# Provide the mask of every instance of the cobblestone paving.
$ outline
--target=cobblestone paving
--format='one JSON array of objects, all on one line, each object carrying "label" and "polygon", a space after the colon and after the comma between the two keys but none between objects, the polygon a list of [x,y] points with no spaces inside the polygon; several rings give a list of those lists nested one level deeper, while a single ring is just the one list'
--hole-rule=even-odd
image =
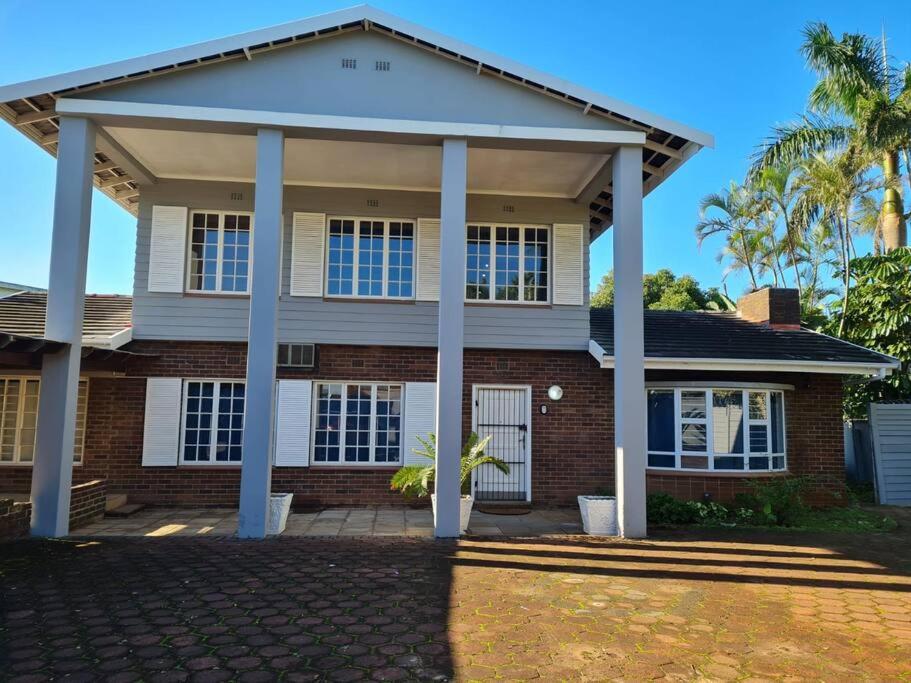
[{"label": "cobblestone paving", "polygon": [[0,546],[0,680],[216,681],[221,680],[532,680],[911,680],[911,532],[893,534],[858,536],[775,534],[675,533],[636,543],[576,537],[509,539],[475,537],[454,544],[419,538],[279,538],[255,543],[215,537],[107,538],[19,542]]}]

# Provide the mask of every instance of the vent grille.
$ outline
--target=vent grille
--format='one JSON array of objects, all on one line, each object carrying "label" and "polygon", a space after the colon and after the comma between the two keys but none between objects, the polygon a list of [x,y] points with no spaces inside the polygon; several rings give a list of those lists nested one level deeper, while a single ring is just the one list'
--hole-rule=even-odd
[{"label": "vent grille", "polygon": [[341,63],[341,67],[344,69],[357,69],[357,60],[354,58],[342,58]]},{"label": "vent grille", "polygon": [[278,343],[277,367],[294,368],[313,368],[315,364],[315,344],[293,343]]},{"label": "vent grille", "polygon": [[375,70],[378,71],[389,72],[391,66],[389,61],[381,60],[375,61]]}]

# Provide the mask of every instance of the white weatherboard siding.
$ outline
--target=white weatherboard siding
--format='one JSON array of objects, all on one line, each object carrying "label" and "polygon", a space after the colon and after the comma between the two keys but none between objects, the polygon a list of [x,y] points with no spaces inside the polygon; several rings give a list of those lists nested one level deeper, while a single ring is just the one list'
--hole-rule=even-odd
[{"label": "white weatherboard siding", "polygon": [[142,466],[176,466],[178,461],[182,403],[182,378],[147,378],[144,423],[144,431],[142,461]]},{"label": "white weatherboard siding", "polygon": [[410,382],[405,385],[405,398],[403,436],[404,455],[403,460],[406,465],[427,465],[431,463],[428,459],[414,453],[414,449],[423,449],[417,437],[428,440],[430,434],[435,431],[436,399],[436,382]]},{"label": "white weatherboard siding", "polygon": [[[439,221],[439,194],[338,188],[285,187],[284,209],[283,266],[279,320],[279,341],[293,342],[369,344],[435,347],[437,342],[437,301],[396,302],[339,300],[320,296],[291,296],[294,213],[325,213],[329,215],[367,215],[418,220],[419,226],[427,220]],[[134,339],[245,341],[248,333],[249,298],[245,296],[213,296],[147,291],[152,211],[154,205],[183,206],[195,210],[252,211],[253,187],[246,184],[164,180],[143,190],[138,226],[133,308]],[[467,347],[494,348],[586,350],[590,339],[588,311],[584,305],[558,305],[549,306],[468,304],[465,309],[465,338]],[[468,220],[490,223],[578,224],[584,221],[587,209],[570,200],[469,195]],[[588,283],[588,231],[583,229],[583,282]],[[416,282],[419,297],[423,275],[418,274]],[[377,199],[380,207],[368,207],[367,200]],[[503,205],[513,206],[514,213],[504,214]],[[231,200],[232,193],[240,193],[242,200]],[[582,294],[587,303],[587,285]],[[418,250],[422,240],[419,227]]]},{"label": "white weatherboard siding", "polygon": [[148,291],[180,293],[184,288],[184,280],[188,223],[188,207],[154,205],[152,209],[148,264]]},{"label": "white weatherboard siding", "polygon": [[309,465],[313,383],[309,380],[279,380],[278,385],[276,417],[275,465],[281,467],[305,467]]},{"label": "white weatherboard siding", "polygon": [[881,504],[911,506],[911,403],[903,404],[870,404],[870,416],[874,447],[874,461],[878,502]]}]

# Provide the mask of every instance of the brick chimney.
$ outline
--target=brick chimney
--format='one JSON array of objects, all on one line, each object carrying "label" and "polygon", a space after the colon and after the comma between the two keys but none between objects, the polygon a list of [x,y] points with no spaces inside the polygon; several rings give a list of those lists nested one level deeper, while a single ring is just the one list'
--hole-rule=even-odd
[{"label": "brick chimney", "polygon": [[755,292],[745,295],[738,300],[737,304],[738,316],[747,321],[764,324],[774,329],[800,329],[800,304],[797,290],[789,288],[765,288]]}]

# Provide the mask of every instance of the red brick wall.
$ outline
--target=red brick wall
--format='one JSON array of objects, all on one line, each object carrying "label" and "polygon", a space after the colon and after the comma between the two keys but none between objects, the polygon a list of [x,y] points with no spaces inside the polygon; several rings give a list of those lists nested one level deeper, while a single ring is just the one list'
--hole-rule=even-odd
[{"label": "red brick wall", "polygon": [[[576,494],[614,487],[612,372],[600,370],[586,352],[466,350],[463,423],[466,434],[471,428],[471,388],[473,384],[520,384],[532,386],[532,499],[539,504],[574,504]],[[74,480],[107,479],[109,490],[128,493],[132,501],[171,505],[235,505],[239,494],[239,467],[141,468],[145,376],[243,378],[245,371],[245,344],[173,342],[135,342],[130,349],[157,355],[132,362],[127,377],[91,379],[84,465],[74,469]],[[716,374],[718,380],[750,379],[795,384],[798,390],[786,393],[789,463],[794,473],[825,473],[843,481],[843,463],[840,378],[826,375],[767,375],[761,376]],[[279,377],[387,381],[435,381],[436,349],[350,346],[319,346],[316,370],[279,369]],[[389,490],[389,468],[273,468],[273,491],[295,492],[295,504],[401,504],[401,496]],[[708,490],[716,500],[728,500],[743,482],[743,478],[664,474],[648,474],[649,491],[663,490],[684,498],[699,498]],[[0,490],[29,490],[29,468],[2,468]],[[693,373],[649,373],[648,379],[693,379]],[[546,398],[547,388],[555,383],[564,388],[564,398],[556,403]],[[548,406],[547,416],[537,412],[541,403]],[[698,379],[712,379],[705,372]]]},{"label": "red brick wall", "polygon": [[0,543],[28,536],[30,528],[31,506],[30,502],[15,502],[10,499],[0,499]]},{"label": "red brick wall", "polygon": [[71,491],[70,512],[70,530],[76,529],[104,516],[106,500],[106,482],[102,480],[94,480],[73,486]]}]

